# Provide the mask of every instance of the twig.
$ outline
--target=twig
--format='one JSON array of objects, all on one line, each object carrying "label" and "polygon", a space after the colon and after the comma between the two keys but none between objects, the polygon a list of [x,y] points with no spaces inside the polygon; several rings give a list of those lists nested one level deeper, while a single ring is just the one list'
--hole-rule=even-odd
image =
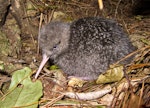
[{"label": "twig", "polygon": [[[36,48],[35,40],[34,40],[33,36],[32,29],[27,29],[30,31],[31,35],[30,35],[33,42],[34,47]],[[22,2],[23,6],[22,4],[24,11],[25,15],[26,16],[27,16],[27,12],[25,10],[26,10],[24,4],[22,0]],[[29,22],[29,18],[27,18],[27,23],[30,28]]]},{"label": "twig", "polygon": [[46,108],[52,105],[56,102],[64,97],[63,93],[62,95],[59,96],[51,101],[45,105],[44,105]]},{"label": "twig", "polygon": [[133,52],[124,57],[120,60],[113,64],[114,65],[116,65],[122,61],[135,54],[139,52],[147,49],[148,48],[150,48],[150,46],[145,46],[147,47],[144,47]]},{"label": "twig", "polygon": [[103,8],[103,0],[98,0],[99,8],[101,11]]},{"label": "twig", "polygon": [[[40,31],[42,24],[43,17],[43,13],[41,13],[40,16],[39,28],[38,37],[40,35]],[[37,52],[37,56],[39,53],[39,43],[38,41]]]},{"label": "twig", "polygon": [[144,82],[146,81],[143,80],[142,86],[141,90],[140,95],[138,106],[140,108],[142,99],[144,88]]},{"label": "twig", "polygon": [[70,98],[72,98],[80,100],[91,100],[99,98],[105,95],[106,95],[106,94],[111,92],[111,87],[107,87],[109,88],[105,88],[101,90],[97,91],[90,92],[84,93],[79,93],[69,92],[63,93],[64,95]]},{"label": "twig", "polygon": [[115,12],[115,19],[118,11],[118,9],[119,5],[121,1],[122,0],[119,0],[116,7]]}]

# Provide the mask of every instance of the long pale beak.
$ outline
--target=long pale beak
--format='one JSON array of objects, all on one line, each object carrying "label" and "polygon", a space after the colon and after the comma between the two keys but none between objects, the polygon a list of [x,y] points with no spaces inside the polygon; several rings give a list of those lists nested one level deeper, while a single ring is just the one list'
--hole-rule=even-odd
[{"label": "long pale beak", "polygon": [[43,54],[43,58],[41,62],[37,72],[36,73],[35,78],[36,80],[41,71],[44,66],[48,60],[49,58],[50,57],[45,54]]}]

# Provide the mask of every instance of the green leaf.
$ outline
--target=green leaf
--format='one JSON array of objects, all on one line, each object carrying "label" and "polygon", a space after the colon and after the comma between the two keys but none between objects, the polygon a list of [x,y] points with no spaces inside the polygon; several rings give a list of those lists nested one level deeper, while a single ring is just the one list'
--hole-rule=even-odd
[{"label": "green leaf", "polygon": [[58,66],[54,65],[52,65],[51,67],[50,65],[50,70],[54,70],[59,69]]},{"label": "green leaf", "polygon": [[38,80],[37,80],[34,82],[31,81],[30,76],[32,73],[31,69],[27,67],[25,67],[25,68],[14,72],[13,76],[12,77],[11,83],[8,91],[2,99],[1,97],[0,104],[0,108],[5,108],[20,107],[18,108],[22,107],[29,108],[34,108],[38,107],[38,101],[42,95],[42,83]]},{"label": "green leaf", "polygon": [[123,78],[124,74],[123,70],[123,66],[118,66],[114,67],[110,67],[112,68],[108,70],[103,74],[99,75],[98,79],[97,79],[96,83],[99,84],[104,83],[102,84],[106,83],[110,83],[114,82],[119,81]]}]

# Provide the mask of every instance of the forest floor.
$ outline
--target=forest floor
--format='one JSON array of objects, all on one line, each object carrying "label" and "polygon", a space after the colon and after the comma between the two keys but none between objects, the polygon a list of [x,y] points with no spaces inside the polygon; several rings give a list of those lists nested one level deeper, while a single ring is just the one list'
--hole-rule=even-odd
[{"label": "forest floor", "polygon": [[[38,48],[38,32],[40,27],[45,24],[53,20],[58,20],[68,22],[81,18],[91,16],[98,16],[115,20],[122,26],[124,30],[129,36],[134,46],[138,48],[138,53],[136,57],[130,65],[130,71],[122,80],[117,83],[103,84],[95,84],[95,82],[87,82],[81,87],[68,87],[66,78],[64,76],[60,75],[57,81],[49,77],[54,70],[49,70],[49,64],[46,65],[43,71],[40,75],[39,79],[42,83],[43,87],[43,95],[41,99],[40,97],[39,104],[40,108],[49,108],[47,107],[56,108],[89,107],[89,108],[101,106],[108,106],[114,108],[139,108],[150,107],[150,15],[141,12],[141,15],[137,15],[134,10],[139,8],[135,8],[134,3],[129,3],[130,0],[126,0],[122,1],[116,0],[112,1],[108,0],[103,3],[104,7],[103,10],[100,10],[97,1],[89,0],[65,0],[67,1],[61,0],[56,1],[54,0],[47,0],[39,1],[33,0],[25,1],[27,0],[15,1],[12,0],[10,8],[7,15],[5,23],[1,28],[0,35],[1,35],[0,40],[0,79],[0,97],[4,97],[10,84],[13,73],[17,70],[23,69],[25,67],[31,68],[32,72],[36,72],[40,63],[42,58],[41,53]],[[111,85],[113,90],[107,97],[104,97],[87,101],[80,100],[76,99],[71,99],[66,97],[62,97],[62,92],[67,91],[76,92],[80,92],[84,93],[94,91],[107,85]],[[124,82],[128,83],[128,87],[124,88],[120,85]],[[33,79],[35,74],[30,77]],[[120,86],[124,89],[118,89]]]}]

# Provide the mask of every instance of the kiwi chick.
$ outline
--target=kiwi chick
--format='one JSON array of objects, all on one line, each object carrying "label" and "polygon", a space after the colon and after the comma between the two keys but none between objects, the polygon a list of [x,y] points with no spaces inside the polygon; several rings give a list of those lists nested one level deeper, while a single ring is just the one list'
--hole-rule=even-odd
[{"label": "kiwi chick", "polygon": [[[93,80],[97,78],[100,74],[105,72],[108,68],[110,64],[112,64],[127,55],[132,52],[136,49],[132,44],[129,39],[127,35],[122,29],[115,21],[107,19],[96,17],[88,17],[86,18],[82,18],[75,21],[71,23],[57,22],[52,22],[42,27],[40,31],[39,38],[38,38],[40,49],[42,50],[43,58],[38,71],[37,72],[35,78],[37,78],[42,68],[49,58],[53,60],[55,64],[59,66],[63,71],[65,73],[69,76],[77,77],[82,79],[85,80]],[[130,63],[131,59],[132,58],[130,58],[120,63],[125,64]]]}]

